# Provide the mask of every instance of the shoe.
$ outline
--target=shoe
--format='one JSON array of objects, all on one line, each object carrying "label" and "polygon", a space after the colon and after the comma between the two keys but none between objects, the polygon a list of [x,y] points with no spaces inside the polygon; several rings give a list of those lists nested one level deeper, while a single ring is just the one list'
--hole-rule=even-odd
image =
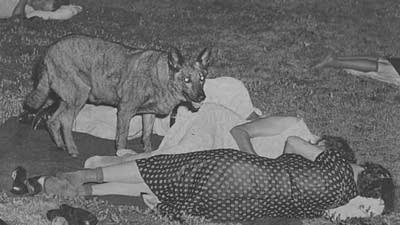
[{"label": "shoe", "polygon": [[28,178],[25,183],[27,187],[28,193],[28,195],[32,196],[37,194],[41,192],[43,190],[42,186],[39,182],[39,178],[43,177],[41,176],[35,176],[37,177]]},{"label": "shoe", "polygon": [[17,195],[22,195],[28,193],[28,188],[25,182],[27,179],[27,173],[26,169],[20,166],[17,167],[17,168],[13,170],[11,176],[13,180],[12,188],[11,188],[10,192]]},{"label": "shoe", "polygon": [[27,178],[27,173],[26,169],[20,166],[13,170],[13,171],[11,175],[13,182],[12,188],[10,192],[16,195],[31,195],[29,196],[35,195],[42,191],[42,186],[38,181],[41,176],[31,177],[33,178]]},{"label": "shoe", "polygon": [[49,210],[46,215],[49,221],[50,220],[51,221],[57,217],[64,217],[68,223],[68,225],[96,225],[98,222],[98,220],[93,214],[86,210],[79,208],[75,208],[70,206],[66,204],[62,204],[59,209],[57,209]]}]

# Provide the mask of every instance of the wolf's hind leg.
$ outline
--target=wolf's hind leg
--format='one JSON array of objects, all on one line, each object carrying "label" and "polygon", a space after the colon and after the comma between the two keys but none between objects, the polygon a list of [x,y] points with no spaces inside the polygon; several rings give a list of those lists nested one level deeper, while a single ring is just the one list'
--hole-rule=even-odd
[{"label": "wolf's hind leg", "polygon": [[82,90],[81,94],[76,95],[76,100],[75,98],[74,104],[67,104],[66,109],[60,116],[61,127],[67,151],[73,157],[77,157],[79,153],[76,145],[73,138],[72,131],[72,127],[76,117],[81,109],[84,105],[88,97],[88,93],[84,93]]},{"label": "wolf's hind leg", "polygon": [[61,115],[66,108],[66,103],[63,101],[61,101],[59,106],[57,110],[55,112],[50,118],[47,122],[48,132],[49,130],[50,135],[55,143],[57,147],[64,150],[65,149],[65,145],[63,139],[61,135],[61,124],[59,119],[60,113]]}]

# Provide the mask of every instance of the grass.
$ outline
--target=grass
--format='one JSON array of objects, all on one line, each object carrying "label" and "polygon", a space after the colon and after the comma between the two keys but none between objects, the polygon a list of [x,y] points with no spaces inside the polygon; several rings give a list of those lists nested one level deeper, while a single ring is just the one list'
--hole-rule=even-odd
[{"label": "grass", "polygon": [[[147,48],[166,49],[171,46],[180,48],[185,56],[194,56],[205,46],[213,46],[213,61],[209,76],[231,76],[242,80],[249,89],[254,103],[267,114],[302,115],[313,132],[319,135],[328,134],[346,137],[356,153],[361,162],[372,160],[389,168],[396,180],[396,185],[399,186],[400,170],[400,155],[398,151],[400,131],[400,96],[397,87],[372,80],[352,76],[337,70],[316,71],[309,68],[327,54],[342,55],[400,55],[400,29],[400,3],[396,0],[366,0],[362,1],[344,0],[272,0],[268,1],[258,0],[119,0],[115,1],[97,0],[75,1],[86,9],[71,20],[61,22],[33,20],[25,21],[22,25],[12,21],[0,21],[0,122],[21,112],[21,103],[32,86],[30,79],[33,65],[47,46],[58,38],[68,34],[77,33],[93,35],[135,46]],[[398,224],[400,218],[397,213],[367,220],[350,221],[341,224]],[[332,224],[322,220],[306,220],[304,224]]]}]

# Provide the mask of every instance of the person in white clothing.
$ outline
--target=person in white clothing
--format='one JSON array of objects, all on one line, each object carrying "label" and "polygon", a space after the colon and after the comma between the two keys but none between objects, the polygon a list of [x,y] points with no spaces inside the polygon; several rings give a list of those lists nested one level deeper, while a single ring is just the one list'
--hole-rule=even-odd
[{"label": "person in white clothing", "polygon": [[0,0],[0,19],[17,18],[27,18],[38,17],[44,19],[54,19],[63,20],[68,19],[82,11],[82,7],[80,6],[70,4],[70,0]]}]

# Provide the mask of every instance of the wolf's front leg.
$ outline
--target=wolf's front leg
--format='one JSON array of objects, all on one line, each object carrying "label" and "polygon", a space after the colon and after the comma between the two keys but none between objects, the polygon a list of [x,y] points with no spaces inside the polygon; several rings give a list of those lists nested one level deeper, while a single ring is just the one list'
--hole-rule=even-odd
[{"label": "wolf's front leg", "polygon": [[127,145],[127,139],[129,131],[129,126],[131,118],[136,114],[136,108],[135,110],[131,110],[131,108],[126,106],[121,106],[118,108],[117,117],[116,138],[116,148],[117,150],[121,149],[125,149]]},{"label": "wolf's front leg", "polygon": [[144,146],[144,151],[146,152],[150,152],[152,151],[152,147],[151,138],[152,133],[155,120],[155,114],[143,114],[142,117],[142,139]]}]

